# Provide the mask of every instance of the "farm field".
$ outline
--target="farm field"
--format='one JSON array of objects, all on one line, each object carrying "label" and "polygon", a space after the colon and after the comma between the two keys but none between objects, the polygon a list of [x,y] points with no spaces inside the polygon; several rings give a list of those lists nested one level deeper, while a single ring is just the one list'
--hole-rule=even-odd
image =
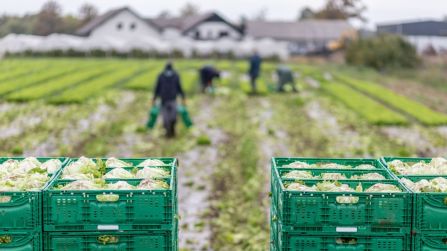
[{"label": "farm field", "polygon": [[[172,156],[180,159],[179,177],[180,245],[182,251],[197,250],[268,250],[269,238],[269,179],[270,157],[276,156],[349,157],[410,156],[445,156],[447,152],[447,114],[445,108],[447,91],[415,81],[401,92],[393,83],[400,79],[370,74],[362,74],[354,69],[343,66],[290,65],[296,73],[300,93],[287,92],[280,94],[274,92],[274,63],[266,63],[259,84],[259,95],[251,95],[249,83],[245,73],[247,69],[245,62],[184,60],[175,61],[174,65],[181,75],[184,89],[188,97],[188,104],[195,126],[189,130],[179,125],[179,137],[173,140],[165,140],[160,124],[150,132],[145,129],[153,86],[157,75],[164,65],[163,60],[99,59],[24,59],[0,60],[0,155],[5,156],[21,155],[32,156],[118,156],[123,157]],[[213,95],[199,95],[197,66],[212,63],[224,71]],[[412,89],[417,90],[418,96],[412,96]],[[438,94],[434,103],[432,93]]]}]

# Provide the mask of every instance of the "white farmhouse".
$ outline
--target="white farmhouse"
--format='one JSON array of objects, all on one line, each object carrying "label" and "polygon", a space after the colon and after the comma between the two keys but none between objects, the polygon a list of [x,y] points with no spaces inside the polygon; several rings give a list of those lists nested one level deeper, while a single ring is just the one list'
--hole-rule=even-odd
[{"label": "white farmhouse", "polygon": [[162,18],[148,19],[149,22],[153,23],[159,27],[163,34],[170,33],[176,33],[179,35],[188,37],[197,40],[216,40],[226,38],[237,40],[241,39],[243,35],[241,29],[237,26],[231,23],[215,12],[211,12],[200,15],[176,18]]},{"label": "white farmhouse", "polygon": [[201,15],[176,18],[143,18],[127,7],[118,9],[112,10],[94,19],[78,30],[77,34],[83,36],[87,36],[91,38],[100,37],[116,38],[122,40],[128,40],[137,39],[142,37],[179,36],[185,36],[197,40],[217,40],[221,38],[242,39],[242,33],[239,28],[226,20],[218,14],[213,12],[207,13]]}]

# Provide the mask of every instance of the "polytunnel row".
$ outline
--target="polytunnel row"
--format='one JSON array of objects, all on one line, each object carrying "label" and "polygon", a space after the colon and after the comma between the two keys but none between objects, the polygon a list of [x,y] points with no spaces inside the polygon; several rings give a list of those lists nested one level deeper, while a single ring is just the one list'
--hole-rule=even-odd
[{"label": "polytunnel row", "polygon": [[270,39],[264,39],[256,40],[249,38],[241,40],[224,39],[212,41],[198,41],[185,37],[168,37],[164,38],[139,36],[130,38],[102,37],[84,37],[62,34],[52,34],[48,36],[22,35],[20,34],[11,34],[0,39],[0,54],[11,53],[22,53],[28,51],[38,52],[63,51],[72,51],[87,52],[95,50],[112,51],[123,53],[127,53],[133,50],[139,50],[145,52],[154,52],[162,54],[168,54],[176,52],[181,52],[184,56],[189,57],[195,54],[201,56],[208,56],[217,52],[224,54],[231,53],[237,57],[246,57],[256,51],[263,57],[278,57],[285,60],[289,55],[287,44]]}]

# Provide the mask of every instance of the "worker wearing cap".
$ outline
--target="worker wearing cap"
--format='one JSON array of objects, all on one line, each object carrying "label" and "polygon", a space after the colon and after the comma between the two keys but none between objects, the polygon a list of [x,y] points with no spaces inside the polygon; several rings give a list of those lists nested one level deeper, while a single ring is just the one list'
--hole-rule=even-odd
[{"label": "worker wearing cap", "polygon": [[166,131],[166,137],[170,138],[175,137],[175,127],[177,119],[177,97],[180,96],[184,105],[186,105],[185,95],[182,88],[180,78],[177,72],[175,71],[171,62],[168,62],[164,70],[158,77],[157,82],[155,88],[153,100],[153,105],[155,105],[158,98],[162,99],[161,100],[161,110],[163,121],[163,125]]}]

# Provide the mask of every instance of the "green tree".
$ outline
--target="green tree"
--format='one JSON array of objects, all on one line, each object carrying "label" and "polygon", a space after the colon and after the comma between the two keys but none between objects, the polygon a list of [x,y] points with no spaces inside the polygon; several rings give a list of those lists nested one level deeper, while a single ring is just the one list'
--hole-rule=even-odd
[{"label": "green tree", "polygon": [[89,22],[98,16],[98,10],[94,5],[87,3],[86,3],[82,5],[79,10],[79,14],[80,24],[83,25]]},{"label": "green tree", "polygon": [[412,68],[417,66],[421,63],[414,46],[400,36],[389,34],[382,34],[374,37],[361,39],[351,42],[347,47],[345,54],[345,59],[348,64],[366,66],[374,68],[378,70],[383,70],[389,68]]},{"label": "green tree", "polygon": [[34,33],[38,35],[48,35],[52,33],[60,32],[63,27],[63,19],[61,16],[61,11],[62,11],[61,7],[57,2],[50,0],[44,4],[37,16],[37,20],[34,29]]},{"label": "green tree", "polygon": [[363,15],[366,10],[366,6],[362,4],[361,0],[327,0],[325,6],[320,10],[316,11],[314,17],[318,19],[340,19],[344,20],[351,19],[357,19],[362,21],[366,21],[366,19]]},{"label": "green tree", "polygon": [[200,10],[198,6],[188,2],[180,9],[180,16],[182,17],[186,17],[198,15]]},{"label": "green tree", "polygon": [[314,12],[311,8],[307,7],[306,7],[301,10],[299,15],[298,20],[302,20],[311,19],[315,17],[315,13]]}]

